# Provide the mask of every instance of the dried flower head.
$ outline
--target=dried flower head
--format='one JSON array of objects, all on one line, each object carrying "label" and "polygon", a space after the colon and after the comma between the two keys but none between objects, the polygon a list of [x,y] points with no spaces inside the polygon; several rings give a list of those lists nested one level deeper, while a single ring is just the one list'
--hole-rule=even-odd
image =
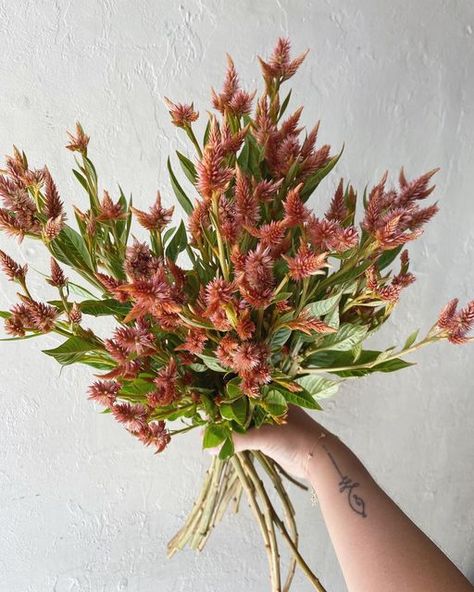
[{"label": "dried flower head", "polygon": [[174,206],[167,209],[162,207],[161,195],[159,191],[157,191],[155,203],[153,204],[148,213],[137,209],[133,207],[131,208],[139,223],[148,230],[153,231],[161,231],[171,220],[174,209]]},{"label": "dried flower head", "polygon": [[198,119],[199,113],[194,110],[193,103],[189,104],[176,104],[171,101],[168,98],[164,97],[165,102],[169,110],[172,120],[173,124],[178,127],[185,127],[189,126]]},{"label": "dried flower head", "polygon": [[76,121],[76,131],[75,135],[67,131],[70,141],[66,146],[66,148],[74,152],[79,152],[86,156],[87,154],[87,149],[90,138],[85,133],[80,123]]},{"label": "dried flower head", "polygon": [[28,268],[28,265],[21,266],[17,263],[10,257],[4,251],[0,250],[0,265],[3,271],[9,280],[12,281],[24,282]]}]

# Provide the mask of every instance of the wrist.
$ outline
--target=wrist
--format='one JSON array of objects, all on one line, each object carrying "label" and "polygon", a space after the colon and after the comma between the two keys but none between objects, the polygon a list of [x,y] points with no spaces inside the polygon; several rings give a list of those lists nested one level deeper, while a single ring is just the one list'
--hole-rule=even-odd
[{"label": "wrist", "polygon": [[311,480],[310,476],[315,464],[320,456],[324,445],[328,443],[332,439],[336,438],[333,434],[318,424],[317,430],[313,430],[306,436],[302,452],[302,457],[301,461],[302,471],[306,480]]}]

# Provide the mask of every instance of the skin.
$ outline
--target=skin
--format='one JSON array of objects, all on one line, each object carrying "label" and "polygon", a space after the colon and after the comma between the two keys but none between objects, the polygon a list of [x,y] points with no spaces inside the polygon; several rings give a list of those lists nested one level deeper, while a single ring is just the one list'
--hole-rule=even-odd
[{"label": "skin", "polygon": [[234,434],[235,451],[259,450],[274,459],[289,473],[299,478],[308,480],[316,492],[323,517],[340,564],[349,592],[473,592],[474,588],[457,568],[427,536],[413,523],[378,485],[354,453],[336,436],[321,426],[299,407],[290,406],[286,425],[274,426],[266,425],[243,434]]}]

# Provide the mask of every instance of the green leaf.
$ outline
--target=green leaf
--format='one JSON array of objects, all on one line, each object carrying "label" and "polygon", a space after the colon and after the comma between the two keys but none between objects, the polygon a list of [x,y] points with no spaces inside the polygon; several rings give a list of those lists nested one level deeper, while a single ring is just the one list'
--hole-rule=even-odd
[{"label": "green leaf", "polygon": [[208,368],[205,364],[193,363],[194,364],[189,364],[189,366],[188,367],[195,372],[200,372],[198,373],[205,372],[209,369]]},{"label": "green leaf", "polygon": [[227,370],[220,365],[217,360],[217,359],[211,356],[203,354],[198,354],[198,358],[199,357],[203,360],[205,365],[210,369],[216,372],[227,372]]},{"label": "green leaf", "polygon": [[8,311],[0,311],[0,317],[3,318],[10,318],[12,315],[12,313]]},{"label": "green leaf", "polygon": [[273,416],[278,417],[282,415],[286,412],[288,406],[285,398],[278,389],[273,388],[268,391],[263,399],[259,403],[269,414]]},{"label": "green leaf", "polygon": [[190,182],[191,182],[194,186],[197,180],[197,176],[196,169],[194,165],[188,158],[178,151],[176,151],[179,160],[183,171],[186,176]]},{"label": "green leaf", "polygon": [[368,330],[366,326],[353,325],[348,323],[340,326],[339,330],[335,333],[325,336],[321,343],[320,350],[346,351],[351,349],[363,340],[366,335]]},{"label": "green leaf", "polygon": [[74,169],[72,169],[73,173],[74,174],[76,178],[85,190],[88,194],[89,192],[89,187],[86,179],[81,173]]},{"label": "green leaf", "polygon": [[219,452],[219,459],[224,460],[227,458],[231,457],[234,453],[234,446],[233,442],[231,438],[226,438],[226,439]]},{"label": "green leaf", "polygon": [[240,168],[245,171],[248,169],[249,163],[249,157],[250,153],[249,142],[250,141],[246,140],[240,153],[237,159]]},{"label": "green leaf", "polygon": [[126,316],[130,310],[130,305],[125,303],[121,303],[113,299],[101,300],[103,301],[91,300],[86,300],[81,302],[79,306],[82,313],[94,316],[107,316],[111,315],[118,316]]},{"label": "green leaf", "polygon": [[70,281],[68,281],[68,287],[72,293],[86,298],[99,299],[94,294],[87,289],[81,286],[80,285]]},{"label": "green leaf", "polygon": [[277,330],[272,336],[270,342],[270,346],[272,351],[276,351],[280,349],[287,341],[291,335],[292,332],[291,329],[283,327]]},{"label": "green leaf", "polygon": [[295,381],[302,386],[311,396],[318,398],[327,398],[333,396],[337,391],[339,387],[339,383],[323,377],[309,374],[298,378]]},{"label": "green leaf", "polygon": [[[334,373],[343,378],[350,377],[362,377],[377,372],[393,372],[415,365],[415,363],[411,363],[401,359],[402,358],[394,358],[394,359],[382,362],[379,364],[366,368],[358,368],[335,372]],[[327,372],[332,372],[329,368]]]},{"label": "green leaf", "polygon": [[328,163],[323,167],[319,169],[312,175],[308,178],[303,187],[300,193],[301,199],[305,202],[310,196],[314,191],[320,183],[329,173],[334,167],[337,163],[341,156],[344,150],[344,144],[339,154],[330,159]]},{"label": "green leaf", "polygon": [[284,300],[289,299],[293,297],[293,293],[291,292],[279,292],[273,299],[273,301],[274,303],[279,302]]},{"label": "green leaf", "polygon": [[163,235],[162,242],[163,240],[163,245],[167,246],[166,245],[168,241],[171,237],[176,229],[176,227],[171,227],[167,229]]},{"label": "green leaf", "polygon": [[167,167],[170,174],[171,184],[178,201],[186,213],[189,215],[193,212],[193,208],[192,204],[190,200],[184,192],[179,183],[172,169],[170,160],[168,157],[167,163]]},{"label": "green leaf", "polygon": [[311,315],[319,318],[325,315],[338,304],[342,294],[340,291],[339,293],[326,299],[314,302],[309,303],[306,308],[310,313]]},{"label": "green leaf", "polygon": [[236,398],[241,396],[242,392],[240,384],[241,380],[238,376],[229,381],[226,385],[226,391],[229,398]]},{"label": "green leaf", "polygon": [[282,103],[280,109],[278,117],[278,120],[280,120],[286,110],[291,97],[292,91],[293,90],[290,90]]},{"label": "green leaf", "polygon": [[203,441],[203,448],[213,448],[218,446],[228,437],[229,433],[228,429],[224,426],[215,424],[212,424],[207,426],[204,432]]},{"label": "green leaf", "polygon": [[58,260],[71,266],[93,271],[94,267],[85,242],[81,235],[69,226],[65,226],[61,231],[57,238],[50,242],[49,246],[52,253]]},{"label": "green leaf", "polygon": [[186,249],[187,245],[187,239],[186,228],[182,220],[176,232],[166,248],[166,255],[170,260],[176,261],[177,257],[180,253]]},{"label": "green leaf", "polygon": [[412,346],[415,342],[417,338],[419,331],[419,329],[417,329],[411,333],[407,339],[404,345],[403,349],[406,349]]},{"label": "green leaf", "polygon": [[128,382],[121,387],[119,395],[123,394],[126,395],[139,395],[143,396],[153,391],[156,387],[152,382],[145,380],[141,378],[138,378],[131,382]]},{"label": "green leaf", "polygon": [[234,420],[241,425],[245,424],[247,418],[248,410],[249,406],[247,397],[240,397],[240,398],[231,403],[223,403],[219,406],[220,412],[222,417],[229,420]]},{"label": "green leaf", "polygon": [[320,405],[315,401],[311,395],[307,390],[303,390],[298,392],[293,392],[286,390],[279,390],[283,395],[288,403],[292,403],[301,407],[311,409],[317,410],[321,410]]},{"label": "green leaf", "polygon": [[352,361],[353,361],[354,364],[359,358],[362,352],[363,348],[362,343],[358,343],[352,350],[353,356],[354,356]]},{"label": "green leaf", "polygon": [[57,362],[63,365],[68,365],[79,361],[83,358],[85,353],[87,352],[100,350],[100,347],[91,343],[91,342],[77,336],[74,336],[69,338],[62,344],[56,348],[47,350],[41,350],[46,354],[55,358]]},{"label": "green leaf", "polygon": [[339,303],[333,307],[333,309],[328,312],[325,317],[324,322],[334,329],[339,329],[340,325],[339,307]]},{"label": "green leaf", "polygon": [[203,137],[203,146],[205,146],[208,142],[208,140],[210,132],[210,120],[208,120]]},{"label": "green leaf", "polygon": [[382,270],[393,262],[401,251],[405,245],[401,245],[396,248],[384,251],[382,255],[377,259],[377,266],[379,270]]}]

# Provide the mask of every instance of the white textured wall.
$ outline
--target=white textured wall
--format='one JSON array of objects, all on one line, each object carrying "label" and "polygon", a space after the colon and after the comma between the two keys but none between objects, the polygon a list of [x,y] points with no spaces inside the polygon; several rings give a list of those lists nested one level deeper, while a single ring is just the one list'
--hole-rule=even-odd
[{"label": "white textured wall", "polygon": [[[473,239],[474,201],[474,4],[468,0],[420,0],[416,2],[363,0],[198,1],[42,0],[0,1],[0,152],[9,153],[13,143],[26,151],[34,167],[48,164],[68,205],[84,199],[71,174],[73,156],[63,148],[66,132],[78,118],[92,136],[90,152],[105,186],[113,191],[118,181],[144,207],[159,187],[168,201],[173,200],[165,172],[166,156],[180,143],[161,100],[164,95],[182,101],[193,99],[203,113],[208,106],[209,86],[222,83],[226,50],[233,55],[244,82],[252,88],[259,76],[255,53],[268,54],[278,35],[290,35],[298,52],[308,47],[312,50],[294,83],[294,97],[305,104],[304,123],[322,120],[320,139],[338,149],[346,140],[346,151],[335,173],[320,187],[319,198],[326,200],[339,175],[350,178],[361,192],[388,168],[394,181],[402,163],[411,177],[441,165],[436,181],[441,212],[412,251],[413,268],[418,278],[377,340],[384,345],[399,342],[415,327],[428,328],[442,305],[456,294],[464,301],[474,295]],[[187,550],[169,562],[165,557],[165,543],[181,524],[209,460],[200,451],[198,433],[183,437],[162,456],[154,456],[106,416],[100,416],[84,395],[91,376],[85,367],[60,368],[38,350],[39,341],[1,345],[0,422],[0,592],[152,592],[268,590],[266,560],[250,512],[227,517],[200,557]],[[379,483],[472,580],[474,576],[474,454],[472,439],[474,423],[473,348],[442,345],[416,355],[419,365],[397,374],[377,376],[348,384],[318,418],[341,436],[366,463]],[[308,496],[295,492],[304,552],[331,592],[344,591],[344,583],[318,510],[311,507]],[[45,272],[47,261],[37,245],[26,241],[19,248],[1,236],[0,246]],[[1,278],[1,309],[14,302],[14,289]],[[304,592],[310,588],[299,575],[294,590]],[[54,345],[56,338],[43,337],[43,347]]]}]

